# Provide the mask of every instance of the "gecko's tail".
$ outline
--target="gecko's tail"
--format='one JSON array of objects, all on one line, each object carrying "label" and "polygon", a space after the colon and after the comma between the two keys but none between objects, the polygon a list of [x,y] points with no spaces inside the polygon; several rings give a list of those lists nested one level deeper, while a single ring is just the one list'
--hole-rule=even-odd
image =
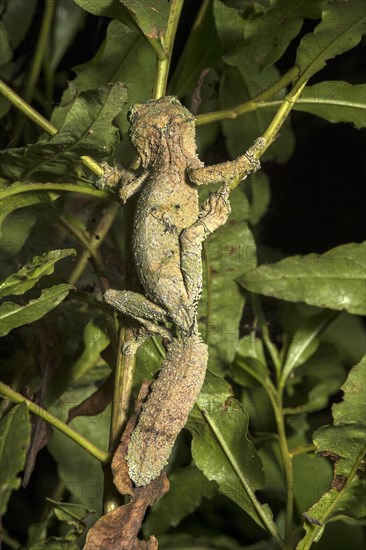
[{"label": "gecko's tail", "polygon": [[152,385],[152,390],[142,410],[136,427],[132,434],[126,458],[128,463],[130,477],[137,486],[144,486],[157,477],[168,461],[176,438],[186,423],[189,414],[197,399],[204,381],[208,357],[207,345],[199,341],[196,335],[182,340],[174,339],[170,344],[158,378]]}]

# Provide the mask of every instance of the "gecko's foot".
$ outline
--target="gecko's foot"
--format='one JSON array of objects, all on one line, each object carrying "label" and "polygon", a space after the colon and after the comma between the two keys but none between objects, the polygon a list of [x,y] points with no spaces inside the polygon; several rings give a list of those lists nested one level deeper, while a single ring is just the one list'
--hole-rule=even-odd
[{"label": "gecko's foot", "polygon": [[97,188],[102,189],[106,187],[115,188],[117,187],[125,171],[125,169],[121,166],[112,167],[108,163],[104,162],[100,164],[104,170],[104,174],[99,178],[95,184]]},{"label": "gecko's foot", "polygon": [[199,219],[204,225],[209,233],[211,233],[219,227],[225,224],[231,211],[230,203],[228,198],[229,196],[229,189],[227,185],[224,185],[216,192],[211,193],[207,199],[203,204],[201,213]]},{"label": "gecko's foot", "polygon": [[256,139],[254,143],[248,150],[244,155],[249,161],[251,164],[252,168],[252,172],[254,172],[261,168],[260,167],[260,161],[256,158],[256,154],[264,148],[266,144],[266,140],[264,137],[260,137]]}]

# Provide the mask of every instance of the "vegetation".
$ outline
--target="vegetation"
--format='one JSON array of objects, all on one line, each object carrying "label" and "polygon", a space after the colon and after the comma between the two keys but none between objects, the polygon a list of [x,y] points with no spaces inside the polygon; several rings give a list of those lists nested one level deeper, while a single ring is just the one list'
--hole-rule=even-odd
[{"label": "vegetation", "polygon": [[[153,379],[166,353],[160,338],[152,338],[138,350],[136,361],[127,361],[121,352],[122,344],[131,337],[129,325],[102,302],[103,292],[109,288],[132,288],[137,285],[130,259],[130,225],[133,205],[120,206],[115,193],[97,186],[105,162],[136,166],[134,151],[129,142],[127,113],[132,103],[174,94],[196,114],[199,155],[209,164],[242,155],[258,136],[266,137],[266,148],[260,151],[263,169],[242,182],[232,182],[230,222],[210,237],[204,248],[204,291],[200,306],[201,331],[210,348],[209,368],[203,390],[176,445],[168,467],[170,490],[146,515],[140,537],[157,536],[160,548],[281,549],[333,548],[337,550],[364,549],[365,501],[365,335],[361,316],[366,313],[365,282],[365,246],[357,220],[360,209],[357,156],[366,124],[365,44],[366,8],[364,0],[206,0],[195,2],[179,0],[80,0],[70,1],[4,0],[0,1],[1,91],[0,214],[1,241],[0,324],[1,347],[0,392],[3,397],[0,436],[2,543],[4,549],[83,548],[86,532],[101,514],[122,503],[112,487],[109,464],[143,379]],[[328,247],[327,228],[317,219],[318,234],[295,224],[292,231],[272,213],[274,208],[308,219],[318,216],[325,203],[330,206],[324,220],[338,231],[339,240]],[[340,126],[346,134],[340,148],[332,138]]]}]

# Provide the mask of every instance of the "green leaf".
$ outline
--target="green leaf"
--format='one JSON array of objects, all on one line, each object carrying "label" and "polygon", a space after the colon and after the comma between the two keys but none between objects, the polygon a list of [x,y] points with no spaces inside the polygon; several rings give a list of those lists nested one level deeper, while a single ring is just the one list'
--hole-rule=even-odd
[{"label": "green leaf", "polygon": [[[346,377],[345,367],[334,346],[327,345],[320,345],[319,350],[303,365],[296,369],[291,377],[287,379],[287,391],[291,400],[290,405],[287,406],[284,411],[287,415],[301,414],[307,412],[312,412],[326,409],[330,396],[338,392]],[[333,327],[337,320],[329,326]],[[324,339],[325,330],[321,339]]]},{"label": "green leaf", "polygon": [[244,274],[238,281],[250,291],[294,302],[301,301],[320,307],[346,311],[356,314],[366,314],[365,287],[366,276],[365,265],[365,243],[358,244],[350,243],[332,249],[321,255],[311,254],[304,256],[296,256],[287,258],[275,264],[263,265]]},{"label": "green leaf", "polygon": [[166,532],[170,527],[177,527],[185,517],[194,512],[201,502],[209,483],[204,475],[196,467],[191,466],[177,470],[169,476],[170,488],[169,492],[155,505],[149,515],[147,520],[144,524],[144,537],[147,538],[152,534],[158,535]]},{"label": "green leaf", "polygon": [[[6,8],[2,16],[2,22],[7,32],[12,49],[15,50],[21,43],[24,39],[26,34],[28,31],[33,19],[37,5],[37,0],[12,0],[6,2]],[[2,51],[1,59],[4,63],[4,54]]]},{"label": "green leaf", "polygon": [[0,57],[1,62],[0,65],[2,65],[7,63],[12,59],[13,55],[8,34],[5,29],[1,24],[0,27],[0,39],[1,59]]},{"label": "green leaf", "polygon": [[137,0],[119,0],[125,7],[131,15],[133,19],[141,30],[143,34],[151,38],[158,38],[164,35],[167,25],[169,13],[169,5],[167,0],[150,0],[147,4]]},{"label": "green leaf", "polygon": [[49,498],[47,498],[47,501],[50,502],[57,518],[62,521],[75,526],[75,520],[78,522],[83,520],[91,511],[83,505],[66,502],[59,502]]},{"label": "green leaf", "polygon": [[343,122],[351,123],[357,128],[364,128],[366,125],[366,84],[353,85],[342,81],[326,81],[310,86],[306,86],[300,97],[294,105],[295,110],[302,111],[310,113],[334,123]]},{"label": "green leaf", "polygon": [[80,155],[90,154],[97,159],[104,158],[111,153],[118,140],[118,130],[112,123],[115,118],[122,108],[127,96],[126,86],[121,83],[116,83],[83,92],[75,101],[67,115],[63,125],[56,135],[48,139],[21,149],[9,149],[0,154],[1,170],[1,177],[6,181],[14,181],[18,180],[27,181],[64,181],[81,173]]},{"label": "green leaf", "polygon": [[[228,109],[250,100],[262,92],[279,79],[279,72],[275,66],[271,66],[260,71],[256,63],[245,66],[234,67],[224,66],[223,71],[223,76],[220,83],[220,109]],[[273,106],[272,108],[258,109],[232,120],[226,120],[221,123],[227,149],[231,157],[235,158],[243,153],[257,138],[263,134],[276,113],[278,106]],[[286,162],[291,156],[294,149],[294,136],[290,126],[289,119],[281,128],[280,138],[276,140],[264,155],[263,160],[275,160],[281,163]],[[283,90],[272,99],[281,99],[284,94]]]},{"label": "green leaf", "polygon": [[[216,32],[211,6],[212,1],[205,2],[205,11],[197,21],[197,24],[192,28],[182,54],[180,57],[172,78],[169,84],[169,92],[180,97],[184,96],[194,89],[203,70],[209,67],[214,67],[220,64],[222,50],[221,45]],[[205,47],[201,48],[204,42]]]},{"label": "green leaf", "polygon": [[55,264],[60,260],[69,256],[75,256],[76,252],[75,249],[64,249],[62,250],[53,250],[45,253],[40,256],[36,256],[28,263],[21,268],[18,272],[7,277],[4,281],[0,282],[0,298],[11,295],[19,295],[23,294],[34,286],[43,276],[52,274],[54,271]]},{"label": "green leaf", "polygon": [[74,287],[68,284],[61,284],[43,290],[40,296],[24,305],[19,305],[9,301],[3,303],[0,307],[0,336],[4,336],[17,327],[31,323],[45,316],[48,312],[52,310],[60,304]]},{"label": "green leaf", "polygon": [[[71,501],[85,505],[88,508],[101,513],[103,490],[103,474],[99,463],[73,441],[60,432],[55,430],[48,447],[58,466],[58,473],[66,488],[71,494]],[[100,448],[107,449],[108,443],[110,420],[110,406],[105,411],[94,417],[77,417],[72,422],[73,427]],[[79,386],[65,393],[50,409],[53,414],[65,421],[71,408],[86,399],[95,389],[94,384],[87,385],[81,381]]]},{"label": "green leaf", "polygon": [[[7,216],[17,209],[41,203],[46,203],[50,204],[51,200],[49,195],[45,193],[30,192],[17,195],[13,196],[9,196],[5,198],[1,198],[1,191],[6,190],[5,186],[1,186],[0,191],[0,236],[2,229],[3,223]],[[13,186],[16,187],[16,184]]]},{"label": "green leaf", "polygon": [[191,413],[186,427],[191,431],[193,437],[192,446],[192,454],[198,468],[202,470],[206,477],[217,482],[222,493],[232,500],[250,515],[254,521],[265,529],[264,518],[271,524],[272,520],[270,511],[267,505],[261,505],[256,498],[255,491],[262,488],[264,484],[264,478],[260,459],[257,455],[254,447],[247,437],[248,423],[248,415],[239,402],[232,398],[232,391],[228,383],[208,372],[203,389],[195,406]]},{"label": "green leaf", "polygon": [[364,0],[352,0],[348,3],[341,0],[335,0],[327,4],[323,12],[322,21],[318,24],[313,33],[306,34],[302,39],[297,51],[296,64],[299,69],[300,73],[297,85],[299,85],[306,81],[313,75],[318,72],[326,65],[326,61],[355,47],[360,41],[363,35],[366,31],[366,5]]},{"label": "green leaf", "polygon": [[284,386],[286,380],[292,371],[307,361],[316,351],[319,345],[319,337],[321,334],[335,318],[338,314],[333,311],[325,311],[312,316],[302,321],[292,336],[288,345],[286,351],[281,374],[281,382]]},{"label": "green leaf", "polygon": [[265,214],[269,205],[271,198],[271,188],[268,176],[263,169],[254,173],[242,183],[242,187],[250,202],[250,211],[249,222],[253,225],[257,225]]},{"label": "green leaf", "polygon": [[79,380],[91,369],[95,366],[100,357],[101,352],[109,345],[109,339],[104,330],[99,326],[101,319],[90,319],[85,326],[83,333],[83,344],[84,348],[82,352],[76,360],[62,369],[59,369],[54,373],[52,381],[49,387],[48,399],[52,402],[61,395],[66,389]]},{"label": "green leaf", "polygon": [[144,35],[153,38],[161,37],[165,33],[169,12],[169,3],[165,0],[149,0],[148,4],[135,0],[75,0],[76,3],[85,10],[95,15],[111,17],[133,27],[138,27]]},{"label": "green leaf", "polygon": [[234,47],[224,58],[225,62],[231,65],[246,65],[254,62],[263,68],[273,64],[280,59],[292,40],[297,36],[301,29],[305,17],[317,19],[321,14],[321,5],[325,4],[326,0],[273,0],[270,8],[262,12],[250,15],[243,26],[245,40]]},{"label": "green leaf", "polygon": [[139,103],[151,98],[156,68],[156,56],[146,39],[139,32],[130,29],[118,21],[112,21],[108,26],[106,38],[94,58],[87,62],[74,68],[77,76],[72,82],[69,89],[64,92],[61,103],[61,107],[55,109],[51,118],[51,122],[58,127],[62,124],[66,114],[70,108],[70,98],[88,89],[98,86],[102,86],[112,82],[122,82],[127,86],[128,94],[128,100],[126,104],[126,97],[120,98],[120,106],[122,110],[115,122],[125,133],[128,128],[127,112],[132,103]]},{"label": "green leaf", "polygon": [[[241,274],[256,265],[256,249],[253,236],[247,224],[248,212],[248,202],[243,192],[237,188],[231,195],[232,212],[227,223],[208,238],[204,245],[204,288],[198,311],[204,337],[210,346],[209,365],[214,372],[222,372],[224,365],[233,362],[236,346],[239,340],[239,325],[245,300],[244,296],[236,282],[236,278]],[[202,189],[202,195],[207,196],[209,189]]]},{"label": "green leaf", "polygon": [[17,474],[23,470],[25,463],[27,450],[30,443],[30,436],[31,428],[29,414],[26,405],[22,403],[13,407],[0,421],[0,467],[1,473],[0,486],[1,494],[0,515],[2,516],[6,512],[9,499],[12,492],[20,487],[21,480]]},{"label": "green leaf", "polygon": [[335,461],[334,478],[331,487],[307,512],[307,517],[317,520],[304,525],[306,534],[297,547],[300,550],[309,548],[312,542],[319,539],[324,529],[325,524],[332,518],[340,514],[352,517],[366,517],[366,508],[363,502],[360,506],[359,496],[365,490],[365,481],[362,475],[358,477],[357,473],[362,466],[366,451],[365,431],[366,427],[366,356],[364,356],[358,365],[351,370],[347,379],[342,388],[344,394],[342,403],[333,405],[332,410],[334,421],[333,425],[323,426],[314,432],[313,439],[320,454],[331,457]]},{"label": "green leaf", "polygon": [[46,53],[46,59],[50,69],[55,72],[62,58],[66,52],[73,43],[78,32],[84,26],[86,18],[86,13],[76,5],[62,2],[57,2],[55,8],[55,13],[52,30],[52,39],[50,42],[48,50]]}]

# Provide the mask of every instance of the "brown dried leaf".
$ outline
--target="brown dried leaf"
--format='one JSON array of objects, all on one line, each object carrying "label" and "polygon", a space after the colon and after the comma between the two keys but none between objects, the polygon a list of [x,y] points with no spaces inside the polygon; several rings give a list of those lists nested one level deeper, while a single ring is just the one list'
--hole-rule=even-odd
[{"label": "brown dried leaf", "polygon": [[[37,359],[40,372],[42,374],[40,387],[32,399],[39,406],[44,407],[48,384],[51,376],[60,367],[61,359],[51,360],[50,349],[58,340],[59,336],[55,332],[53,328],[49,327],[42,321],[38,325],[40,330],[39,333],[39,353]],[[31,419],[32,432],[31,430],[31,443],[27,453],[26,461],[22,483],[22,487],[26,488],[28,484],[35,465],[37,456],[40,450],[48,444],[53,432],[52,428],[46,421],[34,415]]]},{"label": "brown dried leaf", "polygon": [[134,489],[132,498],[129,503],[114,510],[99,519],[89,531],[88,533],[84,550],[113,550],[117,549],[124,550],[158,550],[158,543],[155,537],[151,536],[147,542],[140,541],[137,536],[147,509],[160,499],[169,489],[169,482],[166,476],[165,471],[160,476],[148,485],[144,487]]},{"label": "brown dried leaf", "polygon": [[107,406],[111,403],[113,395],[114,379],[114,371],[108,377],[96,391],[76,406],[71,408],[68,415],[67,423],[70,423],[76,416],[93,416],[99,414],[105,410]]}]

